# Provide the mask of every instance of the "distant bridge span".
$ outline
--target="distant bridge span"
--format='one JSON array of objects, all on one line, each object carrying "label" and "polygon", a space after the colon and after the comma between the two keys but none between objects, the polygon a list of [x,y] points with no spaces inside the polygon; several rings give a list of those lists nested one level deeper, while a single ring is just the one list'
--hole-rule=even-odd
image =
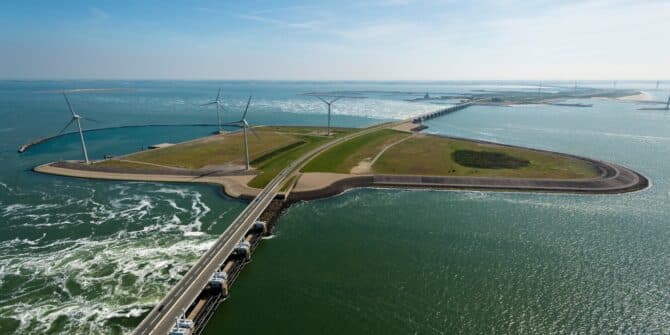
[{"label": "distant bridge span", "polygon": [[439,110],[426,113],[412,118],[412,123],[420,123],[422,122],[458,111],[474,105],[474,101],[467,101],[469,102],[462,103],[444,108]]}]

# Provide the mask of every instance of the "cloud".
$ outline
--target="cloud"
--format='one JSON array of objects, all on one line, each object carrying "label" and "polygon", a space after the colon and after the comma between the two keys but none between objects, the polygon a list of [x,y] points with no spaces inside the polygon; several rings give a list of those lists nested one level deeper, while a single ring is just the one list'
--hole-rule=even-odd
[{"label": "cloud", "polygon": [[321,21],[313,20],[297,21],[293,22],[256,15],[239,15],[238,17],[242,19],[265,23],[266,23],[281,27],[297,29],[308,30],[315,30],[321,25]]}]

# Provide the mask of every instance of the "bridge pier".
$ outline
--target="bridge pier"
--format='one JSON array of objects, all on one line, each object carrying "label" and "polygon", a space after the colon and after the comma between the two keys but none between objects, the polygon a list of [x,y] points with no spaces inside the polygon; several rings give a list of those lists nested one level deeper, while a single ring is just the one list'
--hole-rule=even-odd
[{"label": "bridge pier", "polygon": [[277,218],[288,203],[283,199],[275,199],[271,203],[246,233],[244,239],[238,243],[233,251],[222,264],[217,271],[213,273],[209,282],[194,302],[186,309],[184,320],[191,322],[192,328],[175,328],[170,332],[176,335],[196,335],[202,333],[208,321],[214,314],[219,304],[223,302],[230,295],[230,288],[241,272],[243,268],[249,261],[254,250],[260,243],[263,236],[270,235],[276,226]]}]

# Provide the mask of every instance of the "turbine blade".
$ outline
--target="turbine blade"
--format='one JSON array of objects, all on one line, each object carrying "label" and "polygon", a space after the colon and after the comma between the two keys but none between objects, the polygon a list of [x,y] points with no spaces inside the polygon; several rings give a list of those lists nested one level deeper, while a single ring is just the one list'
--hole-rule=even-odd
[{"label": "turbine blade", "polygon": [[65,99],[66,103],[68,107],[68,109],[71,113],[74,118],[75,116],[75,115],[72,109],[71,105],[67,96],[63,91],[63,95]]},{"label": "turbine blade", "polygon": [[252,96],[249,96],[244,112],[242,116],[242,120],[245,120],[248,110]]},{"label": "turbine blade", "polygon": [[260,139],[260,137],[257,133],[253,128],[254,127],[248,127],[247,129],[251,131],[254,136],[258,139]]},{"label": "turbine blade", "polygon": [[90,121],[97,123],[101,123],[103,122],[95,119],[93,119],[86,117],[80,117],[80,118],[85,120]]},{"label": "turbine blade", "polygon": [[329,104],[331,104],[342,98],[343,97],[336,97],[335,99],[331,100]]},{"label": "turbine blade", "polygon": [[213,101],[211,102],[199,105],[200,106],[202,107],[212,105],[218,103],[215,101]]},{"label": "turbine blade", "polygon": [[219,102],[217,101],[221,100],[218,98],[220,98],[221,88],[219,88],[218,91],[217,96],[215,101]]},{"label": "turbine blade", "polygon": [[59,135],[63,133],[75,120],[74,118],[70,120],[57,134]]},{"label": "turbine blade", "polygon": [[228,126],[239,127],[243,127],[243,123],[240,121],[235,121],[237,122],[232,122],[220,124],[223,126]]},{"label": "turbine blade", "polygon": [[323,102],[327,104],[331,104],[328,102],[324,99],[318,96],[315,97],[317,98]]}]

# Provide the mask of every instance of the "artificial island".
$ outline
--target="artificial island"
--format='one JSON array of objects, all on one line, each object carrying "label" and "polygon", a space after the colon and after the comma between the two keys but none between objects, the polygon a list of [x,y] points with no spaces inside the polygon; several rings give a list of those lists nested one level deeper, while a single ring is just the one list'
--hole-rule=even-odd
[{"label": "artificial island", "polygon": [[[229,295],[229,289],[263,235],[271,233],[282,210],[294,202],[332,196],[351,188],[368,187],[489,190],[605,194],[636,191],[648,187],[649,181],[637,172],[616,164],[567,154],[447,136],[425,134],[422,121],[464,109],[476,103],[489,104],[496,101],[468,99],[452,106],[407,120],[384,123],[365,128],[334,128],[294,126],[250,126],[246,120],[249,101],[240,121],[222,125],[240,128],[229,132],[219,130],[213,135],[177,144],[163,143],[151,149],[120,156],[89,162],[82,132],[80,132],[85,161],[67,161],[48,163],[34,168],[36,172],[73,177],[118,180],[219,184],[228,196],[248,200],[249,204],[213,245],[153,309],[149,311],[135,331],[136,334],[195,334],[201,332],[216,308]],[[80,116],[72,112],[73,120],[79,122]],[[218,116],[218,94],[216,104]]]}]

